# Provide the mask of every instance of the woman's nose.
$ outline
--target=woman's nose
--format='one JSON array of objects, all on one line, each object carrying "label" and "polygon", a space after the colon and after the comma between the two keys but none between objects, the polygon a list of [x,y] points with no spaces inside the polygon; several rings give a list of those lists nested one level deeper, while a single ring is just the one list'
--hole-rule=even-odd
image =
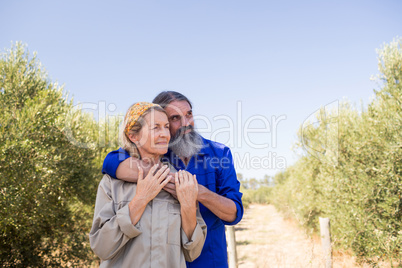
[{"label": "woman's nose", "polygon": [[170,133],[169,129],[164,129],[160,132],[160,136],[165,137],[170,136]]}]

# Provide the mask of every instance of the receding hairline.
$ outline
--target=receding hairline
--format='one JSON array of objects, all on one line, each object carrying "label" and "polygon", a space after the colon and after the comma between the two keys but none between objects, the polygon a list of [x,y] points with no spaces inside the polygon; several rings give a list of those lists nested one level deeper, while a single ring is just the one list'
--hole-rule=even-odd
[{"label": "receding hairline", "polygon": [[189,104],[191,109],[193,108],[191,102],[187,97],[180,93],[175,91],[163,91],[157,95],[153,100],[152,102],[159,105],[163,108],[166,108],[171,102],[176,101],[185,101]]}]

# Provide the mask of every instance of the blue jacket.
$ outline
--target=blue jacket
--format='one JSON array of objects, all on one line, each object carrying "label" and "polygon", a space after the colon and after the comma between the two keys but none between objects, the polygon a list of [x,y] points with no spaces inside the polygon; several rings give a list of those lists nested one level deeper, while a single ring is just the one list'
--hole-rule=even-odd
[{"label": "blue jacket", "polygon": [[[239,191],[240,185],[235,172],[233,160],[231,152],[229,148],[222,144],[208,140],[203,138],[204,145],[198,154],[192,157],[186,167],[179,157],[170,151],[164,156],[164,161],[168,161],[178,170],[185,170],[196,175],[199,184],[220,195],[233,200],[236,205],[237,210],[236,219],[232,222],[226,222],[220,219],[216,216],[208,209],[200,203],[200,212],[207,226],[207,237],[201,255],[193,262],[187,263],[187,267],[195,268],[198,267],[203,268],[208,267],[228,267],[227,256],[227,249],[224,225],[236,225],[242,218],[244,210],[241,199],[242,195]],[[119,164],[126,159],[130,157],[126,151],[121,149],[110,152],[104,160],[102,172],[108,174],[113,177],[116,177],[116,171]]]}]

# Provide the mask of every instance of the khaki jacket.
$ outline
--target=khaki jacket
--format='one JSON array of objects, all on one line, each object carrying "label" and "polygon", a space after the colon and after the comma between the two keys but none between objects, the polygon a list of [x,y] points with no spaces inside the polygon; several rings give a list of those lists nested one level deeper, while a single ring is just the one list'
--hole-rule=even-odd
[{"label": "khaki jacket", "polygon": [[167,267],[186,267],[185,261],[191,262],[200,255],[206,238],[207,228],[197,207],[197,225],[190,240],[181,228],[181,215],[179,202],[163,189],[147,206],[141,218],[135,226],[131,223],[128,204],[135,195],[137,184],[115,179],[106,174],[99,184],[92,227],[89,237],[91,247],[95,253],[101,260],[101,267],[150,267],[154,268]]}]

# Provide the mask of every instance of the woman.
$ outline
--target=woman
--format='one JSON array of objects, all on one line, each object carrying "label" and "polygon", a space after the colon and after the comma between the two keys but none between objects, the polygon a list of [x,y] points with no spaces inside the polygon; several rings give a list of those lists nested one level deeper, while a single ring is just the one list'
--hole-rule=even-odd
[{"label": "woman", "polygon": [[101,259],[101,267],[186,267],[185,261],[192,261],[200,255],[206,236],[206,226],[199,212],[196,199],[198,192],[196,177],[184,171],[175,172],[175,181],[178,201],[162,189],[169,181],[170,168],[164,165],[158,170],[161,164],[160,159],[167,151],[170,138],[168,118],[164,110],[158,105],[150,103],[140,102],[131,106],[127,112],[120,135],[123,149],[129,151],[132,156],[147,160],[154,165],[144,179],[143,170],[139,167],[139,177],[136,184],[115,179],[105,174],[99,185],[92,228],[90,234],[90,243],[93,250]]}]

